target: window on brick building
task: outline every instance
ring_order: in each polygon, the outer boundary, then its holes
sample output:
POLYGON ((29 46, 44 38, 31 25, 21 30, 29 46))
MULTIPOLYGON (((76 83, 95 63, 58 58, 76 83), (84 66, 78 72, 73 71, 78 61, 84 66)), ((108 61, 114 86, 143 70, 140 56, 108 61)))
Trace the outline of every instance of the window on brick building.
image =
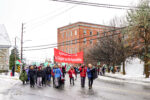
POLYGON ((64 38, 64 33, 62 33, 62 38, 64 38))
POLYGON ((73 35, 71 30, 70 35, 71 37, 73 35))
POLYGON ((77 48, 75 48, 75 53, 77 53, 77 48))
POLYGON ((84 42, 86 45, 86 38, 84 38, 84 42))
POLYGON ((66 39, 68 37, 68 33, 66 31, 66 39))
POLYGON ((70 42, 71 46, 72 44, 72 39, 70 42))
POLYGON ((100 32, 97 32, 97 36, 100 37, 100 32))
POLYGON ((77 42, 77 40, 75 40, 75 45, 77 42))
POLYGON ((92 35, 92 31, 90 31, 90 35, 92 35))
POLYGON ((86 30, 84 30, 84 36, 86 34, 86 30))
POLYGON ((93 40, 90 40, 90 44, 94 43, 93 42, 93 40))
POLYGON ((77 35, 77 30, 75 30, 75 35, 77 35))
POLYGON ((106 32, 103 32, 104 36, 106 36, 106 32))
POLYGON ((70 37, 70 32, 68 32, 68 37, 70 37))
POLYGON ((70 50, 70 54, 72 54, 72 47, 70 50))

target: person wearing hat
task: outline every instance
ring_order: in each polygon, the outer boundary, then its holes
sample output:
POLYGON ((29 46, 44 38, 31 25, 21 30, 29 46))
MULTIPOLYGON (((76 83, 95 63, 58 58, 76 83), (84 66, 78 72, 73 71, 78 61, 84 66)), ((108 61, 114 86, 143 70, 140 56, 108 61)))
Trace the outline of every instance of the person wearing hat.
POLYGON ((30 87, 34 87, 35 83, 34 79, 35 81, 34 77, 35 73, 35 71, 33 66, 28 67, 30 68, 28 74, 29 72, 30 82, 30 87))
POLYGON ((40 87, 41 87, 42 83, 42 73, 41 66, 38 67, 37 76, 37 86, 40 87))
POLYGON ((26 80, 27 82, 28 76, 27 78, 27 74, 25 70, 26 69, 23 69, 19 78, 23 83, 24 86, 25 82, 26 80))

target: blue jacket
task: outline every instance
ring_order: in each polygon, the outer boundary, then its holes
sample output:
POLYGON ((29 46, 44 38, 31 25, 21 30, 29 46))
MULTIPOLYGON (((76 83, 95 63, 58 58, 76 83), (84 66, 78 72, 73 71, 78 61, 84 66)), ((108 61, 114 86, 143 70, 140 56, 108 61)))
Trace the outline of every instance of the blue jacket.
POLYGON ((53 68, 54 77, 57 78, 62 76, 62 73, 60 69, 59 68, 55 68, 54 70, 53 68))
POLYGON ((87 70, 88 78, 91 78, 92 76, 92 70, 88 68, 87 70))

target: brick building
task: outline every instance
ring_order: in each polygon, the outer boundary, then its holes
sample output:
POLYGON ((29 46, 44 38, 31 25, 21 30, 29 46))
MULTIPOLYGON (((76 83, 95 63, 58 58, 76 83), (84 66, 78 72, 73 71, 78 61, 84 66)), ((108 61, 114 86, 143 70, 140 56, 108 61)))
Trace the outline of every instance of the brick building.
POLYGON ((96 38, 105 36, 106 34, 105 32, 109 30, 110 30, 111 27, 102 25, 95 24, 82 22, 78 22, 76 23, 75 23, 65 26, 58 28, 57 39, 58 45, 58 49, 64 51, 64 52, 72 54, 75 53, 82 51, 83 51, 88 48, 89 48, 95 44, 98 43, 98 39, 96 39, 96 38))

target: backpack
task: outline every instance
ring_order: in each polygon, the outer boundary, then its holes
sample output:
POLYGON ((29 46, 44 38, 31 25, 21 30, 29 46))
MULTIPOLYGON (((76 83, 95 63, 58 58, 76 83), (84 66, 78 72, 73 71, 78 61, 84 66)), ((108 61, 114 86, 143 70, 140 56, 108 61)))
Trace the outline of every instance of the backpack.
POLYGON ((94 79, 98 78, 98 74, 96 68, 94 68, 93 70, 92 68, 92 73, 93 79, 94 79))

